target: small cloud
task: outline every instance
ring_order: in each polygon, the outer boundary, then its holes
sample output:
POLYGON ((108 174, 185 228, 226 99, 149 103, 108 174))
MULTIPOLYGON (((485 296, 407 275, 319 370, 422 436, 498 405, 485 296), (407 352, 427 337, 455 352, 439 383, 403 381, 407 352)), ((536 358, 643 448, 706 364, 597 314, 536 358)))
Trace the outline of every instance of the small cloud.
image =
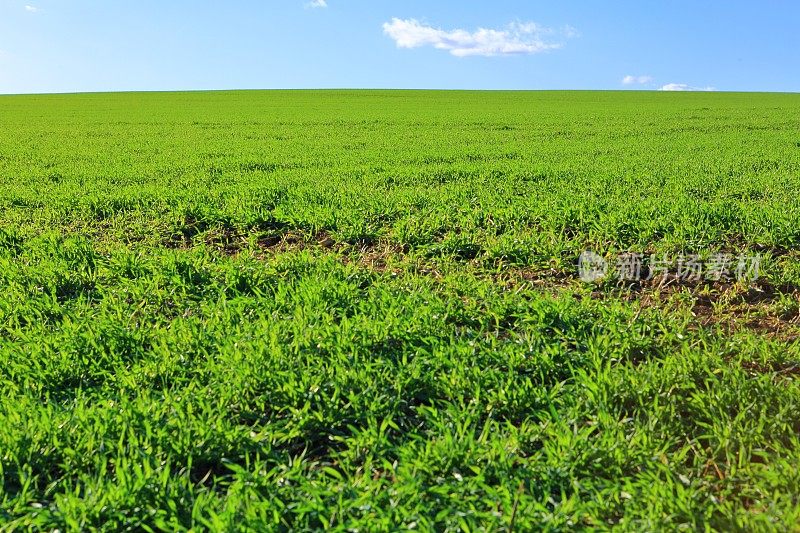
POLYGON ((630 75, 626 75, 621 81, 623 85, 631 85, 638 84, 642 85, 650 83, 654 80, 651 76, 644 75, 636 76, 630 75))
POLYGON ((561 36, 568 38, 578 34, 574 29, 568 27, 563 30, 556 30, 544 27, 532 22, 509 24, 505 29, 493 29, 479 28, 472 32, 462 29, 444 30, 421 23, 415 19, 405 19, 393 18, 390 22, 384 23, 383 28, 385 34, 395 41, 398 48, 413 48, 428 46, 447 51, 452 55, 460 57, 473 56, 497 56, 534 54, 554 49, 560 48, 563 44, 545 40, 545 36, 561 36))
POLYGON ((308 8, 326 8, 328 7, 327 2, 327 0, 313 0, 305 5, 308 8))
POLYGON ((573 27, 569 25, 565 25, 562 29, 562 31, 563 35, 567 38, 575 38, 580 37, 580 32, 576 29, 573 27))
POLYGON ((686 84, 674 83, 670 83, 663 86, 659 89, 660 91, 677 92, 701 91, 710 92, 716 91, 716 88, 710 86, 706 87, 698 87, 690 86, 686 84))
POLYGON ((25 5, 24 8, 27 12, 34 13, 42 11, 38 8, 34 6, 30 5, 25 5))

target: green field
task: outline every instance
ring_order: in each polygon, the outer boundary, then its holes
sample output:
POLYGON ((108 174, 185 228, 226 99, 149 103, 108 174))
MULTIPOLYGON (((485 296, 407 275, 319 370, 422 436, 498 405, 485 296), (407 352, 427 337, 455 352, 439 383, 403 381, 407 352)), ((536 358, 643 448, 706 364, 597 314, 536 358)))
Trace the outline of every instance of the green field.
POLYGON ((570 530, 575 528, 791 530, 800 522, 800 95, 627 92, 252 91, 0 96, 0 529, 213 530, 264 529, 570 530), (577 259, 585 249, 602 255, 759 254, 760 274, 756 280, 659 278, 629 282, 608 277, 592 284, 579 280, 577 259))

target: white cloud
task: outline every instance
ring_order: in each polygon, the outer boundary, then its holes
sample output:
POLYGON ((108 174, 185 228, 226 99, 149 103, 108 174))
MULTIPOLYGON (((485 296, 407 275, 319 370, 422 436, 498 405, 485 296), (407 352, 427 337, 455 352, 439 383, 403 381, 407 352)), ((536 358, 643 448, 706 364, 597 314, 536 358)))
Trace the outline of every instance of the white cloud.
POLYGON ((415 48, 425 46, 432 46, 437 49, 446 51, 457 57, 474 56, 493 56, 533 54, 562 47, 560 43, 546 42, 544 36, 560 35, 568 38, 578 34, 575 30, 568 27, 561 31, 543 27, 535 23, 512 23, 502 30, 481 28, 472 32, 461 29, 447 31, 420 23, 415 19, 404 19, 394 18, 389 22, 383 24, 384 33, 394 40, 399 48, 415 48))
POLYGON ((41 10, 40 9, 34 6, 30 5, 25 5, 24 8, 27 12, 34 13, 38 12, 41 10))
POLYGON ((305 7, 312 8, 324 8, 328 7, 327 2, 327 0, 313 0, 305 5, 307 6, 305 7))
POLYGON ((580 32, 572 26, 567 25, 562 28, 563 35, 568 38, 580 37, 580 32))
POLYGON ((630 75, 626 75, 622 80, 623 85, 643 84, 647 84, 653 81, 653 77, 645 75, 636 76, 630 75))
POLYGON ((670 83, 663 86, 658 90, 663 91, 682 92, 687 91, 716 91, 716 88, 710 86, 706 87, 696 87, 690 86, 686 84, 674 83, 670 83))

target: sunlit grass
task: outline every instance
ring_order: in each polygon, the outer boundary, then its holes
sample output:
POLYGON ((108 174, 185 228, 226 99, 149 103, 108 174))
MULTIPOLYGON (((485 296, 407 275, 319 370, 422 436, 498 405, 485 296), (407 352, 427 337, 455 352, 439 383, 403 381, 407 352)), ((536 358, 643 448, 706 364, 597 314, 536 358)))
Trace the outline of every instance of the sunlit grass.
POLYGON ((799 96, 746 94, 375 92, 321 91, 30 96, 0 98, 0 527, 69 530, 300 529, 569 530, 576 527, 790 529, 800 521, 800 407, 798 330, 800 215, 799 96), (762 253, 763 275, 751 286, 734 283, 586 285, 577 279, 576 258, 586 248, 602 253, 762 253))

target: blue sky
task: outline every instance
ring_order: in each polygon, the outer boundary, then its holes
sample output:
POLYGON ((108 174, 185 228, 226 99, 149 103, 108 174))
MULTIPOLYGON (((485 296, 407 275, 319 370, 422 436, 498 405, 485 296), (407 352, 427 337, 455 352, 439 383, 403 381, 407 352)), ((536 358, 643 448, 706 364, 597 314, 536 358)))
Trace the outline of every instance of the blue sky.
POLYGON ((325 88, 342 87, 466 89, 711 89, 727 91, 800 91, 800 3, 795 0, 720 1, 495 0, 488 2, 401 0, 237 0, 214 2, 182 0, 0 0, 0 93, 259 88, 325 88))

